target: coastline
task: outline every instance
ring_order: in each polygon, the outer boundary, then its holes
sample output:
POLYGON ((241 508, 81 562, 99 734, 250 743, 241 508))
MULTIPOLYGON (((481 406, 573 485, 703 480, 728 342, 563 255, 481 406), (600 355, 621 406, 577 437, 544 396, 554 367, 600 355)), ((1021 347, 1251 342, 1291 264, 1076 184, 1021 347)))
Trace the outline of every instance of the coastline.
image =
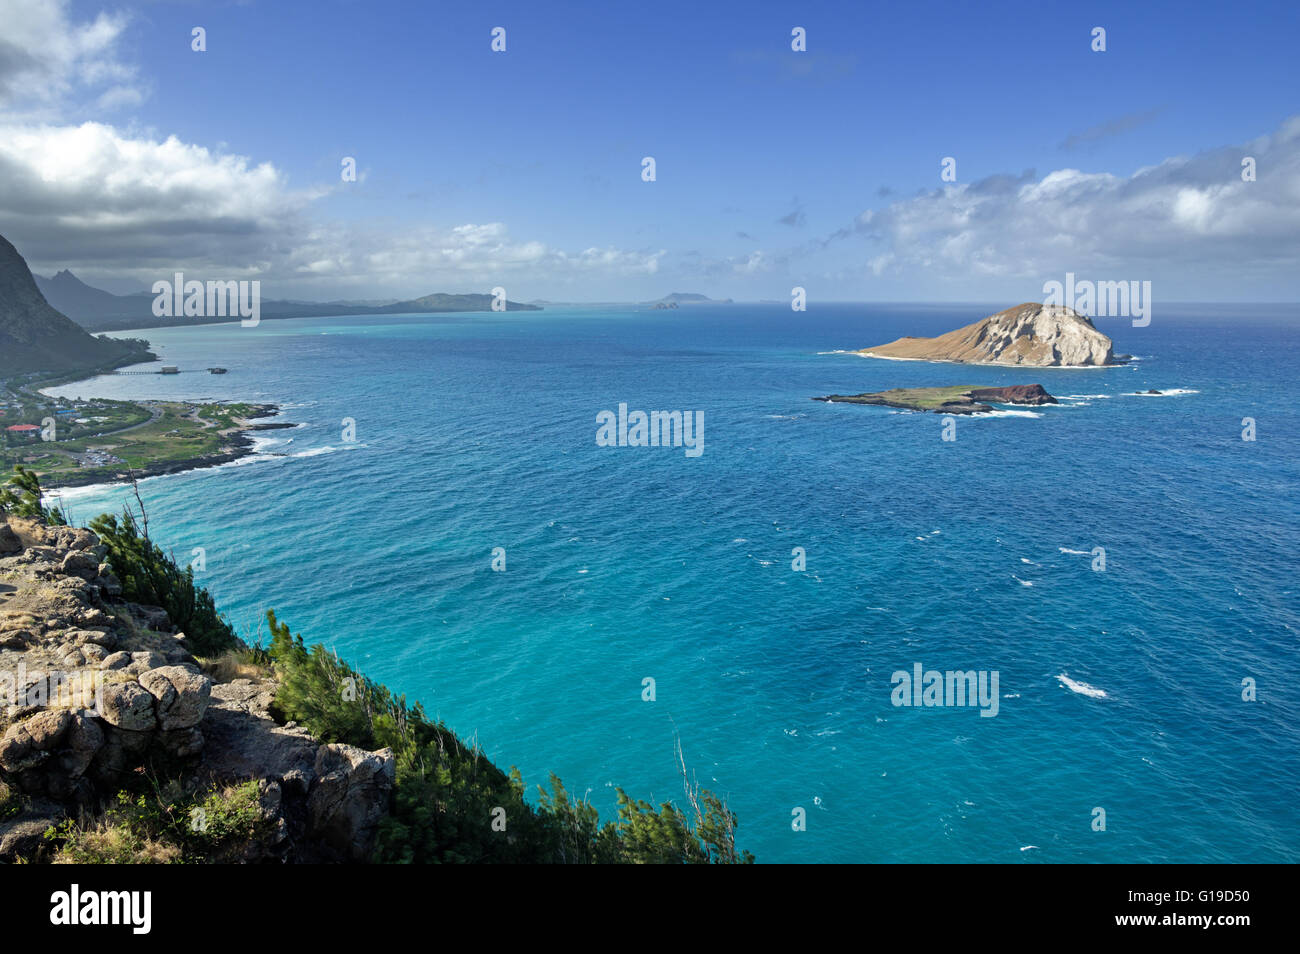
POLYGON ((111 470, 95 469, 62 478, 53 474, 41 482, 47 490, 67 489, 93 485, 128 483, 133 477, 137 479, 174 474, 220 466, 253 455, 256 451, 254 432, 294 428, 295 423, 279 421, 271 422, 265 420, 281 414, 281 406, 273 404, 252 405, 252 411, 248 416, 235 419, 237 428, 222 433, 222 437, 228 439, 228 446, 219 452, 174 460, 162 460, 128 470, 111 470))
POLYGON ((868 350, 858 350, 854 351, 846 351, 824 352, 828 354, 851 354, 858 357, 880 360, 904 362, 941 363, 978 367, 1017 368, 1033 370, 1082 370, 1105 369, 1125 366, 1129 362, 1117 360, 1109 364, 1068 365, 1064 364, 1052 364, 1042 365, 1017 363, 961 361, 954 359, 906 357, 877 354, 868 350))

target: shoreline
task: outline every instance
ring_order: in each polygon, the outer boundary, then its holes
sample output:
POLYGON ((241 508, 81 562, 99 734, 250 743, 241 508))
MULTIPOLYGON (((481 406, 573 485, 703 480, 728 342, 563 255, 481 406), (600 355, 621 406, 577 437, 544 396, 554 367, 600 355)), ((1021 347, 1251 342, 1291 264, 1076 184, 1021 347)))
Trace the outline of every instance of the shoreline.
POLYGON ((953 359, 908 357, 877 354, 868 350, 847 350, 845 351, 824 352, 824 354, 849 354, 859 357, 880 360, 908 362, 941 363, 978 367, 1013 368, 1031 370, 1100 370, 1126 366, 1128 361, 1115 361, 1109 364, 1091 365, 1067 365, 1063 364, 1047 365, 1038 365, 992 362, 972 362, 953 359))
POLYGON ((109 485, 129 483, 133 477, 138 480, 150 477, 163 476, 216 467, 251 456, 257 452, 252 434, 262 431, 296 428, 296 423, 281 421, 270 422, 263 419, 279 416, 282 408, 274 404, 252 405, 252 412, 246 417, 237 418, 238 427, 221 435, 228 439, 229 447, 219 452, 176 460, 159 460, 137 469, 105 471, 90 471, 61 478, 54 475, 42 479, 43 490, 51 491, 97 485, 109 485))

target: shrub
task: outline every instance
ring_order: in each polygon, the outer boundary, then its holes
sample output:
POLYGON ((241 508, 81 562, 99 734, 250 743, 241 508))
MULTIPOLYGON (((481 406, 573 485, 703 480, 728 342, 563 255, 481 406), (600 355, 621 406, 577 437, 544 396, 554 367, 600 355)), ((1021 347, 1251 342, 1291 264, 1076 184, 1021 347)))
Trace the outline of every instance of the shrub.
POLYGON ((344 742, 366 749, 392 747, 396 756, 396 784, 393 811, 382 823, 375 860, 385 862, 475 863, 484 862, 588 863, 750 863, 754 856, 735 848, 736 817, 715 794, 686 785, 694 819, 668 801, 656 808, 617 789, 619 821, 601 823, 596 809, 585 801, 572 801, 559 778, 551 774, 549 793, 539 788, 539 805, 535 808, 524 799, 524 783, 516 768, 508 775, 442 725, 429 719, 418 702, 414 705, 360 674, 320 645, 308 647, 269 611, 270 653, 280 683, 275 702, 283 718, 297 722, 322 740, 344 742), (492 820, 504 816, 505 831, 494 830, 492 820))
POLYGON ((9 479, 6 485, 0 487, 0 513, 8 513, 21 517, 36 519, 49 525, 66 525, 66 521, 60 509, 44 507, 41 503, 42 493, 38 476, 32 471, 16 464, 14 473, 9 479))
POLYGON ((91 521, 90 527, 108 548, 107 560, 121 583, 125 598, 139 603, 159 606, 166 610, 172 623, 185 632, 193 653, 207 656, 216 655, 241 645, 232 629, 216 609, 208 590, 195 586, 192 567, 180 568, 172 557, 155 544, 140 528, 129 509, 124 511, 121 521, 109 514, 103 514, 91 521))

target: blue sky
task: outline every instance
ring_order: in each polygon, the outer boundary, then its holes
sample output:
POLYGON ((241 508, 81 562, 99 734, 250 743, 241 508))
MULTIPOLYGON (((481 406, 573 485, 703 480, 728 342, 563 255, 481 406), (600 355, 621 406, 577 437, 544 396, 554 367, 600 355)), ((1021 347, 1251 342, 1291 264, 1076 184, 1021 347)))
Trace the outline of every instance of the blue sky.
POLYGON ((0 0, 0 20, 19 25, 0 44, 0 127, 0 228, 41 272, 66 267, 106 288, 140 287, 178 267, 215 278, 262 277, 265 295, 309 298, 394 297, 505 286, 512 299, 641 300, 678 290, 742 299, 788 299, 793 284, 805 285, 812 300, 1029 300, 1068 269, 1092 279, 1150 279, 1165 300, 1281 300, 1296 296, 1300 237, 1300 101, 1294 52, 1300 35, 1300 5, 957 3, 564 4, 561 13, 534 3, 40 3, 0 0), (356 157, 360 181, 340 181, 341 157, 356 157), (1257 181, 1241 182, 1240 158, 1257 157, 1257 181), (807 53, 790 50, 793 26, 807 29, 807 53), (506 53, 491 52, 491 28, 506 27, 506 53), (641 157, 656 158, 657 182, 641 181, 641 157), (940 181, 942 158, 956 158, 956 183, 940 181), (191 28, 206 29, 207 52, 191 51, 191 28), (1093 27, 1106 28, 1106 52, 1091 50, 1093 27))

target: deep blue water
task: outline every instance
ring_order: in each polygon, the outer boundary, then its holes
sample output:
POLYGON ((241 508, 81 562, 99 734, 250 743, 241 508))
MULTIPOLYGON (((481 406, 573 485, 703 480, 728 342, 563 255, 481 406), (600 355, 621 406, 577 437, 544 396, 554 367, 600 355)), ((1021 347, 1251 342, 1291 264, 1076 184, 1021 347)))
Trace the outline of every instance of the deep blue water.
MULTIPOLYGON (((1183 862, 1300 860, 1300 691, 1297 687, 1300 307, 1165 307, 1144 330, 1107 318, 1097 325, 1141 360, 1121 369, 1018 370, 883 361, 823 353, 951 330, 1001 306, 739 306, 669 311, 592 308, 497 314, 311 319, 147 331, 167 364, 230 367, 228 376, 108 377, 60 388, 64 394, 278 401, 299 430, 269 432, 268 457, 143 483, 154 535, 186 562, 193 547, 207 549, 206 584, 239 630, 255 640, 265 608, 425 707, 533 785, 553 771, 612 815, 615 783, 644 798, 681 798, 673 735, 702 784, 725 794, 740 817, 740 841, 763 861, 1183 862), (942 442, 939 416, 811 402, 811 396, 930 384, 1036 383, 1063 398, 1063 405, 957 422, 957 440, 942 442), (704 410, 704 450, 597 447, 595 415, 622 402, 637 410, 704 410), (926 669, 999 671, 1000 709, 893 707, 890 675, 920 662, 926 669), (1242 418, 1257 418, 1258 440, 1242 441, 1242 418), (1061 676, 1106 692, 1099 697, 1068 689, 1061 676), (1241 700, 1243 678, 1257 680, 1258 702, 1241 700), (356 419, 356 444, 341 441, 342 419, 356 419), (492 572, 491 551, 506 548, 507 572, 492 572), (793 808, 807 810, 807 831, 791 831, 793 808), (656 702, 641 701, 643 677, 656 679, 656 702), (791 570, 793 547, 806 549, 807 571, 791 570), (1092 831, 1094 807, 1106 810, 1106 832, 1092 831), (1106 548, 1106 571, 1091 569, 1096 546, 1106 548), (1186 393, 1134 397, 1147 387, 1186 393)), ((120 488, 67 493, 75 519, 120 507, 120 488)))

